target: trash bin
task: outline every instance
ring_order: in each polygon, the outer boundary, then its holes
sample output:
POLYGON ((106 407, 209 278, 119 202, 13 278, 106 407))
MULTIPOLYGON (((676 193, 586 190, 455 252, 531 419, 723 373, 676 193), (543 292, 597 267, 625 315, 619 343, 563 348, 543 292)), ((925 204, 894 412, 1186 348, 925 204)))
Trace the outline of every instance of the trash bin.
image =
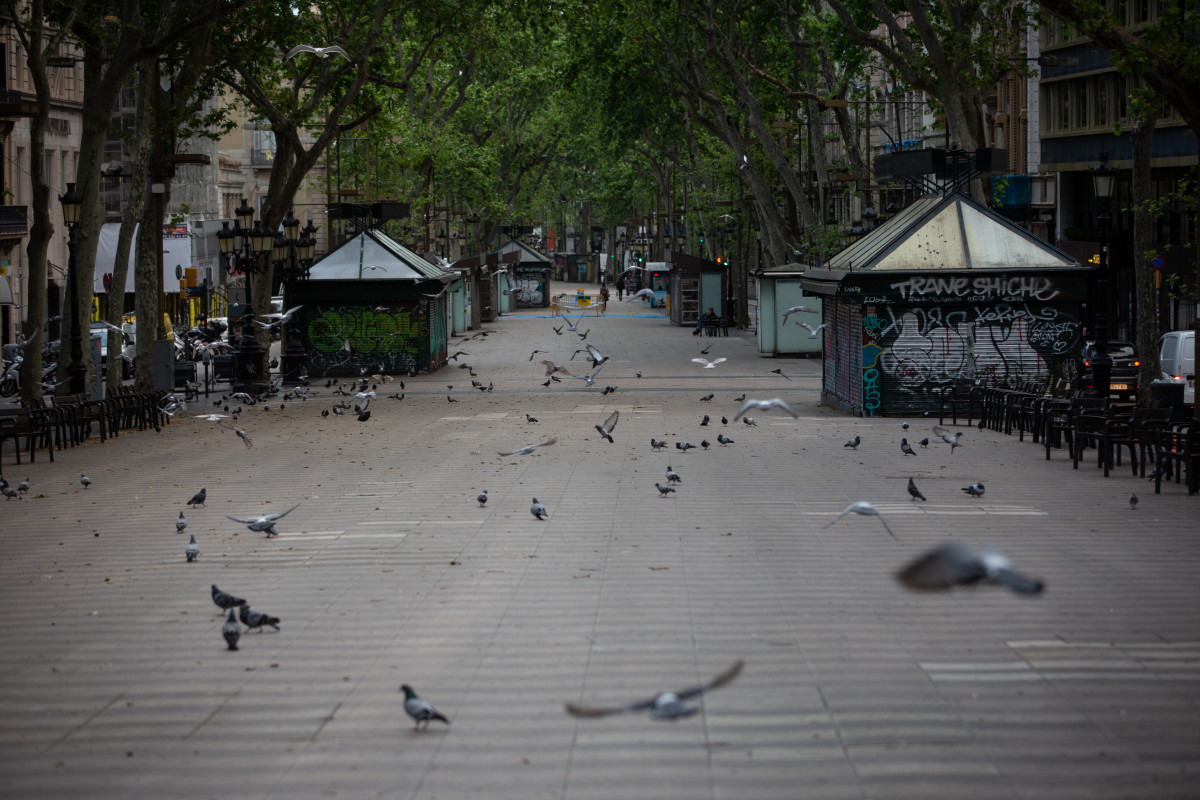
POLYGON ((1166 408, 1170 407, 1182 409, 1184 405, 1184 385, 1182 381, 1178 382, 1155 379, 1150 384, 1151 408, 1166 408))
POLYGON ((213 366, 213 376, 215 381, 228 381, 232 380, 233 374, 233 356, 230 354, 218 354, 213 356, 212 360, 213 366))
POLYGON ((174 342, 170 340, 157 340, 152 342, 152 387, 154 391, 168 392, 172 389, 174 376, 173 369, 175 350, 174 342))
POLYGON ((174 362, 174 388, 179 389, 186 388, 187 384, 196 381, 196 363, 192 361, 174 362))

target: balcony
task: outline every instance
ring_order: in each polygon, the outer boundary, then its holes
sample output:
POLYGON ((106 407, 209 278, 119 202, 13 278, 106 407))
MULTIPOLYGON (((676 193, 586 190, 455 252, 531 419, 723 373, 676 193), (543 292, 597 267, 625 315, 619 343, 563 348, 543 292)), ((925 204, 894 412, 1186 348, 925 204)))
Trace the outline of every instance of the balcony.
POLYGON ((0 205, 0 239, 19 238, 26 236, 29 230, 27 206, 0 205))
POLYGON ((0 88, 0 119, 8 119, 37 116, 37 104, 35 98, 18 91, 0 88))
POLYGON ((255 167, 269 167, 273 166, 275 155, 275 149, 265 149, 255 148, 251 150, 251 165, 255 167))

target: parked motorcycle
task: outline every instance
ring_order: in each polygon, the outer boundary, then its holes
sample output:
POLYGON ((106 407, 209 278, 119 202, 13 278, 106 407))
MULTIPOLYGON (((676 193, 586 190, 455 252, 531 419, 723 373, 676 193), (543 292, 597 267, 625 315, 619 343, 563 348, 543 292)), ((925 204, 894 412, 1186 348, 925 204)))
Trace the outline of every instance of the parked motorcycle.
MULTIPOLYGON (((5 345, 5 367, 0 376, 0 396, 9 397, 16 395, 20 392, 21 366, 24 360, 21 345, 5 345)), ((45 384, 53 384, 58 362, 51 361, 43 364, 41 381, 45 384)))

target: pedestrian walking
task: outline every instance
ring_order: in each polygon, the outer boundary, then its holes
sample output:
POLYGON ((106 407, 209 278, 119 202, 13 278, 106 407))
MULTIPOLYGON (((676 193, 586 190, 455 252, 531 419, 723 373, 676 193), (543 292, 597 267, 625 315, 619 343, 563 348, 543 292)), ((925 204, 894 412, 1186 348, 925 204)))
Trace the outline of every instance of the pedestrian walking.
POLYGON ((607 285, 602 285, 599 294, 600 303, 598 313, 601 317, 605 314, 606 305, 610 296, 607 285))
POLYGON ((623 300, 623 296, 625 289, 625 279, 623 274, 616 279, 615 286, 617 292, 619 301, 623 300))

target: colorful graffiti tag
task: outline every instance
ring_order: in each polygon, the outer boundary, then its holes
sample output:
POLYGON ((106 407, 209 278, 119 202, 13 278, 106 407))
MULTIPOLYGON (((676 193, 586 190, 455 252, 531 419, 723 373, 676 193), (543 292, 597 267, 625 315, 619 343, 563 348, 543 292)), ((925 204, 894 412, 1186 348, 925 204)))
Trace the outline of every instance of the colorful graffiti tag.
MULTIPOLYGON (((302 329, 310 370, 318 374, 355 374, 365 369, 375 372, 392 373, 409 372, 419 368, 421 359, 422 323, 424 316, 414 303, 407 308, 397 309, 354 307, 339 307, 332 309, 317 309, 317 313, 307 318, 302 329)), ((428 327, 423 333, 428 336, 428 327)))
POLYGON ((1059 377, 1069 377, 1080 342, 1081 322, 1060 308, 1034 303, 992 303, 952 307, 904 307, 900 310, 882 303, 863 319, 863 370, 864 414, 878 414, 881 408, 935 408, 943 389, 963 377, 988 383, 1011 382, 1028 375, 1051 373, 1059 377))

